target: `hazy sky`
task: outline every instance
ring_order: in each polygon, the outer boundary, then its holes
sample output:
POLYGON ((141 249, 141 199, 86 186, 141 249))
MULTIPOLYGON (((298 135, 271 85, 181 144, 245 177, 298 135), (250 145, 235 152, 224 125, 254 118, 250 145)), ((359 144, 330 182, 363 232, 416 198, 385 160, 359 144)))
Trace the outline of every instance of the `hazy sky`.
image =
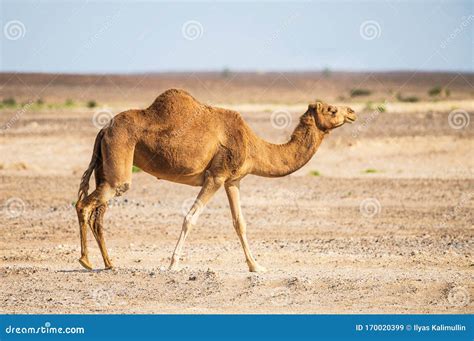
POLYGON ((1 38, 1 71, 75 72, 81 73, 207 70, 221 70, 226 67, 232 70, 313 70, 327 67, 333 70, 436 70, 473 71, 474 43, 474 1, 364 1, 246 2, 237 3, 207 2, 108 1, 104 2, 82 0, 74 1, 51 1, 0 0, 1 38))

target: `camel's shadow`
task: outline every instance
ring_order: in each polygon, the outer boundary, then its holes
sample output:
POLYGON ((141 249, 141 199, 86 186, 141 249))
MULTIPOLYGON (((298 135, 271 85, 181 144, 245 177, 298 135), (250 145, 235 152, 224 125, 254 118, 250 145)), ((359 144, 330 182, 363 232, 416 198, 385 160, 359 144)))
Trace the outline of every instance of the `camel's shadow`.
POLYGON ((104 269, 96 269, 92 270, 82 269, 68 269, 66 270, 59 270, 56 272, 63 273, 96 273, 107 272, 110 270, 104 269))

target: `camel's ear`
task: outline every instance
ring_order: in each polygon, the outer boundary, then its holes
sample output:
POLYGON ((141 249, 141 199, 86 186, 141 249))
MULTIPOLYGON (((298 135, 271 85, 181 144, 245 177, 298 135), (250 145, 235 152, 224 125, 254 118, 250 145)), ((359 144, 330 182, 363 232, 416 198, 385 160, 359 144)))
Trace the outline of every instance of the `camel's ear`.
POLYGON ((315 113, 320 112, 322 111, 323 107, 323 103, 322 103, 318 101, 318 102, 310 104, 309 104, 308 108, 310 111, 314 111, 315 113))

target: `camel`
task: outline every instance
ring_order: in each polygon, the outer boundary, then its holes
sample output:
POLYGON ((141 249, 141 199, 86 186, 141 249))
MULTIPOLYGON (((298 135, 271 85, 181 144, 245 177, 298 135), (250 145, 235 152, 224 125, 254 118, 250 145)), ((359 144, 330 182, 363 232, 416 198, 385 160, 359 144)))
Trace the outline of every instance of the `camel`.
POLYGON ((265 177, 282 177, 294 172, 306 164, 315 153, 326 135, 332 130, 356 119, 354 111, 350 107, 334 106, 319 101, 309 105, 287 143, 281 144, 272 144, 258 137, 247 124, 238 112, 202 104, 184 90, 170 89, 158 96, 149 108, 142 110, 129 110, 116 115, 109 125, 100 130, 96 138, 90 163, 81 180, 76 207, 80 228, 81 251, 80 264, 87 269, 92 270, 92 266, 88 258, 87 239, 87 227, 90 227, 101 251, 106 270, 113 267, 106 248, 103 231, 103 219, 109 200, 126 192, 131 187, 132 165, 136 166, 158 179, 194 186, 201 186, 200 192, 184 219, 180 235, 171 259, 170 270, 178 270, 184 243, 192 227, 205 206, 217 191, 224 186, 228 198, 234 227, 240 240, 248 267, 251 272, 262 272, 267 269, 257 263, 250 250, 246 234, 246 224, 241 210, 239 185, 242 178, 249 174, 265 177), (95 175, 96 189, 88 195, 89 181, 93 171, 95 175))

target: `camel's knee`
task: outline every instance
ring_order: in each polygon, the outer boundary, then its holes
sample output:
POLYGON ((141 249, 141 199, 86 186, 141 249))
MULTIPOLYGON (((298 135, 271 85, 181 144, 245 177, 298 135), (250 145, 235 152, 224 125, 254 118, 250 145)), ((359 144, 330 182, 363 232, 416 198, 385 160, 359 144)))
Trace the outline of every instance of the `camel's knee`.
POLYGON ((114 187, 115 189, 115 196, 120 196, 124 193, 130 189, 130 183, 126 182, 127 183, 123 183, 114 187))
POLYGON ((239 233, 245 234, 246 232, 246 222, 241 218, 236 218, 238 219, 233 219, 233 223, 235 230, 239 233))
POLYGON ((80 219, 82 219, 85 217, 86 213, 86 205, 83 200, 79 200, 76 204, 75 206, 77 214, 80 219))
POLYGON ((82 212, 84 207, 83 202, 82 200, 78 200, 75 205, 76 211, 76 212, 80 213, 78 212, 82 212))

